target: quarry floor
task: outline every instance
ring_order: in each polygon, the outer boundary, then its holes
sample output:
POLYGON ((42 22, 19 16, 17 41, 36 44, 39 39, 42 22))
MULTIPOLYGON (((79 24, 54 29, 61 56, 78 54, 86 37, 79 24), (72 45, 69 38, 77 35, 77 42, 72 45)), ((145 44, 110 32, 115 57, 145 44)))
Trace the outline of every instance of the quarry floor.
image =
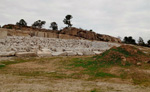
MULTIPOLYGON (((40 58, 25 58, 21 59, 11 58, 1 58, 0 64, 2 62, 7 62, 8 65, 2 68, 0 68, 0 92, 149 92, 150 90, 150 86, 137 85, 133 84, 131 80, 130 79, 110 78, 100 78, 92 80, 89 80, 87 75, 83 77, 79 75, 75 77, 65 76, 71 74, 78 72, 83 69, 79 69, 71 71, 67 69, 63 65, 73 58, 79 58, 92 57, 90 56, 73 56, 71 57, 60 57, 40 58), (18 63, 9 63, 6 61, 13 62, 17 60, 27 60, 26 62, 22 61, 18 63)), ((113 72, 117 70, 122 68, 118 67, 115 66, 111 68, 111 72, 113 72)), ((146 73, 150 73, 150 68, 146 69, 138 68, 134 70, 143 70, 148 72, 146 73)), ((132 69, 134 68, 130 68, 128 69, 132 69)), ((126 68, 125 68, 125 69, 129 70, 126 68)))

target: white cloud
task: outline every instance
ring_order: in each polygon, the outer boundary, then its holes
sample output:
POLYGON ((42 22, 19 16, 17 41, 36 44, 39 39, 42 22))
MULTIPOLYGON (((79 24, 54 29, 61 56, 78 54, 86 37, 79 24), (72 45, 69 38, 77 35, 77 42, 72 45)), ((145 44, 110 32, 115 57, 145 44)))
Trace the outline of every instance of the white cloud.
POLYGON ((96 33, 106 34, 114 36, 123 36, 121 37, 128 36, 132 36, 137 39, 140 35, 146 42, 150 37, 150 7, 150 0, 79 0, 29 0, 0 0, 0 13, 1 11, 0 17, 1 21, 0 22, 1 25, 12 23, 14 24, 22 18, 24 18, 28 23, 28 25, 30 25, 35 21, 39 19, 44 20, 48 23, 45 26, 47 29, 50 23, 51 22, 56 21, 58 24, 60 28, 65 26, 62 21, 67 14, 69 14, 73 15, 73 17, 72 22, 75 27, 80 27, 84 29, 93 29, 96 33))

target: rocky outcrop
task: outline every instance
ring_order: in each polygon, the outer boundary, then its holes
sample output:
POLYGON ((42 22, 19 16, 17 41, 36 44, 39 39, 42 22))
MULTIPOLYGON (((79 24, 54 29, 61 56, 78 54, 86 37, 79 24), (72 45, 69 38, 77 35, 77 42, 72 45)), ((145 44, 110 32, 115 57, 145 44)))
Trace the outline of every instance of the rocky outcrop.
POLYGON ((79 37, 90 40, 107 41, 105 42, 114 42, 121 43, 121 40, 117 38, 107 35, 98 34, 94 32, 90 31, 82 30, 84 29, 70 28, 65 28, 59 32, 62 34, 65 34, 73 36, 79 37))
POLYGON ((26 56, 37 56, 41 57, 50 56, 65 56, 88 55, 93 55, 98 54, 114 46, 120 46, 120 44, 116 43, 107 42, 95 41, 82 40, 74 39, 64 39, 52 38, 34 37, 16 36, 8 36, 4 39, 0 39, 0 57, 7 56, 16 56, 21 57, 26 56))
POLYGON ((94 40, 101 41, 112 42, 121 43, 121 40, 119 39, 108 35, 98 34, 94 32, 85 30, 72 27, 70 28, 65 28, 59 31, 54 30, 42 29, 33 28, 28 26, 29 27, 17 27, 19 26, 8 24, 10 25, 6 25, 2 27, 5 28, 10 29, 6 31, 8 31, 8 35, 11 36, 33 36, 42 37, 53 38, 68 39, 81 39, 94 40))
POLYGON ((7 31, 1 30, 0 31, 0 39, 5 38, 7 35, 7 31))

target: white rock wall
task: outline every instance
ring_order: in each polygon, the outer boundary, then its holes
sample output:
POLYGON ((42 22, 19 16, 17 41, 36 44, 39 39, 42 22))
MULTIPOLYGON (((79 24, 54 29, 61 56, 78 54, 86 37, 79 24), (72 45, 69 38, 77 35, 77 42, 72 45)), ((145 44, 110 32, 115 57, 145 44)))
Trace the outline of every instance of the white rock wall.
POLYGON ((97 41, 80 40, 70 39, 68 40, 64 39, 50 38, 34 37, 27 37, 13 36, 9 36, 4 39, 0 39, 0 52, 12 52, 10 51, 19 52, 36 52, 41 51, 45 52, 46 48, 49 52, 53 53, 58 52, 66 52, 71 51, 77 53, 86 53, 88 55, 87 53, 93 53, 94 55, 94 51, 97 51, 102 52, 114 46, 120 46, 120 44, 116 43, 105 42, 97 41))

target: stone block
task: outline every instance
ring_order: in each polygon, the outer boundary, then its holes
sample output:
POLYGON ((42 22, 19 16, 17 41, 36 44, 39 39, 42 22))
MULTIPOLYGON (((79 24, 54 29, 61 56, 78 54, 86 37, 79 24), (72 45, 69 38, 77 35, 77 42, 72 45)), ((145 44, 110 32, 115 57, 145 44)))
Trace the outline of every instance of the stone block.
POLYGON ((52 56, 67 56, 67 53, 65 52, 54 52, 53 51, 52 56))
POLYGON ((20 57, 36 57, 38 55, 34 52, 16 52, 15 56, 20 57))
POLYGON ((97 51, 92 51, 97 55, 98 55, 102 53, 103 52, 97 51))
POLYGON ((81 52, 76 52, 78 56, 82 56, 84 54, 81 52))
POLYGON ((68 57, 69 56, 76 56, 78 54, 76 52, 70 51, 66 51, 68 57))
POLYGON ((4 57, 13 56, 15 55, 15 51, 11 51, 9 52, 0 52, 0 57, 4 57))
POLYGON ((37 56, 42 57, 48 57, 52 56, 51 52, 46 52, 38 51, 37 54, 37 56))

